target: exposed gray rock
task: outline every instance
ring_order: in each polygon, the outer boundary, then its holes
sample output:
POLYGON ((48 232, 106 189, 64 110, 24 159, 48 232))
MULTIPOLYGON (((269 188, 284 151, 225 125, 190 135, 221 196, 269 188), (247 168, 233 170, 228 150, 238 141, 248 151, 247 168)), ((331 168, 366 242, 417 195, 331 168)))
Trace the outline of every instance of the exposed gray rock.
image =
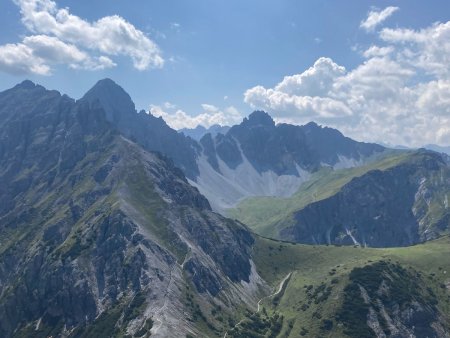
MULTIPOLYGON (((251 253, 253 238, 243 226, 213 213, 207 200, 193 187, 189 185, 181 170, 163 155, 147 152, 131 141, 121 136, 106 119, 103 107, 98 101, 81 100, 77 102, 56 92, 26 82, 0 95, 0 337, 39 337, 92 337, 101 332, 106 336, 122 336, 139 332, 150 332, 157 337, 185 337, 187 332, 194 335, 209 334, 200 331, 193 319, 196 309, 185 302, 186 292, 190 290, 192 304, 206 304, 207 309, 219 303, 225 314, 232 316, 237 307, 255 306, 260 292, 265 292, 265 284, 252 268, 251 253), (197 271, 208 278, 198 278, 197 271)), ((224 324, 207 315, 211 333, 220 333, 224 324)))

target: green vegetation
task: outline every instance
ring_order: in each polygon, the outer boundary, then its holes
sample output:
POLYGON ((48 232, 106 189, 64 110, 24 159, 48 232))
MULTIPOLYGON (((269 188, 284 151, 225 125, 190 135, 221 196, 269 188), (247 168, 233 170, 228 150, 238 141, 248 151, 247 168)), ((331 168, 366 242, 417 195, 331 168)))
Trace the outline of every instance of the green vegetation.
MULTIPOLYGON (((284 317, 283 325, 279 337, 345 337, 349 336, 356 337, 373 336, 373 332, 366 326, 368 305, 365 305, 358 285, 362 285, 370 295, 377 291, 382 280, 391 279, 387 285, 393 297, 379 297, 386 305, 386 311, 390 311, 389 298, 401 306, 408 306, 414 299, 428 307, 435 307, 433 313, 444 317, 443 321, 450 323, 450 293, 446 287, 450 282, 450 237, 445 237, 412 247, 380 249, 338 246, 316 246, 296 244, 257 237, 254 249, 254 257, 258 272, 275 288, 288 273, 292 272, 291 278, 282 296, 274 302, 274 297, 262 300, 262 304, 270 312, 277 312, 284 317), (350 327, 357 329, 358 333, 352 332, 350 327), (352 324, 350 317, 357 322, 352 324)), ((382 326, 382 315, 379 320, 382 326)))
MULTIPOLYGON (((184 291, 184 308, 192 315, 188 319, 203 333, 208 333, 212 336, 217 336, 221 334, 221 331, 216 326, 222 327, 225 323, 225 313, 223 312, 221 307, 214 304, 205 304, 203 299, 197 295, 195 286, 187 280, 187 284, 184 291), (210 311, 206 310, 212 306, 210 311), (213 325, 218 324, 220 325, 213 325)), ((227 318, 230 324, 235 325, 231 318, 227 318)))
POLYGON ((411 268, 408 270, 404 269, 400 264, 394 264, 384 261, 380 261, 364 267, 358 267, 353 269, 350 274, 350 283, 344 288, 344 298, 342 307, 335 316, 344 326, 344 333, 352 337, 369 338, 373 336, 373 332, 367 325, 367 317, 369 313, 369 308, 372 308, 373 314, 380 323, 381 328, 387 336, 391 333, 382 313, 381 304, 384 312, 391 315, 396 311, 395 307, 398 306, 400 311, 407 310, 407 307, 412 305, 412 302, 416 302, 426 305, 427 311, 427 315, 433 316, 433 312, 436 312, 435 306, 438 302, 435 293, 430 289, 423 289, 426 284, 422 279, 421 275, 411 268), (364 300, 361 295, 363 289, 366 292, 368 300, 364 300))
POLYGON ((288 226, 293 224, 292 214, 297 211, 314 202, 325 199, 335 194, 346 184, 356 177, 361 176, 372 170, 385 170, 401 163, 409 158, 415 152, 403 151, 391 151, 379 155, 367 164, 363 166, 354 168, 337 170, 327 167, 321 169, 310 177, 293 196, 288 198, 272 197, 255 197, 246 199, 239 204, 236 208, 230 210, 227 216, 238 220, 249 226, 253 230, 260 235, 273 238, 277 238, 280 230, 288 226))
POLYGON ((132 320, 134 319, 142 313, 145 308, 145 303, 146 299, 144 294, 142 292, 138 292, 133 298, 129 305, 128 305, 124 311, 124 315, 123 320, 127 322, 132 320))
MULTIPOLYGON (((136 318, 143 313, 146 303, 146 298, 142 292, 138 292, 131 300, 124 300, 120 301, 107 311, 103 313, 91 324, 85 327, 78 328, 74 333, 69 336, 72 338, 96 337, 101 338, 112 338, 127 337, 124 329, 130 321, 136 318)), ((149 333, 153 325, 153 320, 148 317, 141 328, 131 337, 136 337, 149 336, 149 333)))
MULTIPOLYGON (((139 221, 149 229, 153 234, 157 235, 162 245, 175 254, 179 262, 182 262, 187 253, 187 248, 180 242, 178 237, 170 228, 166 221, 160 216, 162 211, 167 207, 164 202, 154 188, 154 184, 147 175, 139 154, 129 153, 131 162, 126 170, 127 175, 125 181, 128 192, 126 198, 137 211, 136 216, 140 218, 139 221)), ((130 148, 130 152, 135 150, 130 148)))
POLYGON ((251 313, 247 312, 246 317, 233 328, 228 331, 227 337, 234 338, 274 338, 278 336, 281 330, 283 322, 283 316, 276 312, 270 315, 264 310, 261 312, 255 313, 251 313))
POLYGON ((92 324, 85 328, 80 328, 73 334, 73 338, 96 337, 101 338, 120 337, 120 329, 116 325, 122 313, 120 306, 116 306, 108 311, 100 315, 92 324))
POLYGON ((37 327, 34 325, 29 325, 15 333, 14 338, 27 338, 31 337, 38 338, 46 338, 50 337, 55 336, 60 332, 64 325, 62 321, 58 318, 46 318, 48 324, 42 324, 37 327))

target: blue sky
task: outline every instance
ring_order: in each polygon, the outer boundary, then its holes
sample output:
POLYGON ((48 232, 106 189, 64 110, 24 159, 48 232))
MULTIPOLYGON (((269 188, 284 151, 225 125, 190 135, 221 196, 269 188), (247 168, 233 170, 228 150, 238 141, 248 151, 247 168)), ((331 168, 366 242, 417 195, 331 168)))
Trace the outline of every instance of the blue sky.
POLYGON ((95 0, 91 1, 1 0, 0 21, 2 25, 0 36, 0 89, 6 89, 26 78, 79 99, 99 78, 111 77, 129 92, 139 109, 151 109, 152 113, 162 115, 173 127, 192 126, 199 122, 207 125, 217 122, 224 124, 235 123, 254 109, 266 109, 280 122, 303 123, 312 120, 341 129, 350 136, 363 140, 417 145, 427 143, 450 144, 449 102, 445 98, 449 89, 448 61, 436 48, 423 43, 424 36, 435 38, 445 53, 450 39, 450 25, 445 25, 450 19, 450 1, 319 1, 279 0, 275 1, 147 0, 125 1, 95 0), (390 85, 381 92, 379 81, 365 82, 383 69, 390 69, 389 74, 378 74, 382 84, 390 85), (45 12, 56 19, 60 26, 53 26, 39 15, 45 12), (65 9, 63 15, 72 17, 72 24, 81 25, 75 33, 60 12, 65 9), (361 24, 371 15, 377 24, 372 27, 361 24), (84 25, 90 29, 86 39, 76 35, 83 32, 84 25), (405 108, 403 102, 412 100, 416 103, 405 108), (293 77, 286 83, 282 82, 285 76, 293 77), (41 62, 36 65, 36 54, 41 62))

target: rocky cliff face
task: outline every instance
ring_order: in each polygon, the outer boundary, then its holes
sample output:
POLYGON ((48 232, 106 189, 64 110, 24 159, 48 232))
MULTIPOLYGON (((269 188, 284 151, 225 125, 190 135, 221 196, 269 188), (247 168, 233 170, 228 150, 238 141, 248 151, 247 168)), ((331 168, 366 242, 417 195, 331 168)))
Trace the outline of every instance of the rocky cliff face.
POLYGON ((343 304, 337 313, 336 317, 343 325, 345 334, 350 337, 375 337, 379 338, 394 337, 448 337, 448 324, 444 315, 438 307, 438 299, 432 288, 428 286, 420 273, 411 269, 406 269, 397 264, 381 261, 370 265, 352 270, 349 277, 350 282, 344 289, 343 304))
POLYGON ((214 209, 222 210, 235 206, 238 201, 250 196, 274 196, 287 197, 295 193, 303 182, 308 179, 311 173, 324 166, 339 168, 351 167, 360 165, 371 156, 384 150, 382 146, 357 142, 345 137, 339 131, 329 128, 323 128, 314 123, 310 123, 304 126, 296 126, 285 124, 276 124, 266 112, 256 111, 247 118, 240 124, 232 127, 225 135, 219 134, 214 137, 207 133, 200 141, 203 149, 197 161, 199 170, 199 174, 192 183, 209 199, 214 209))
MULTIPOLYGON (((334 129, 321 127, 312 122, 302 126, 297 126, 286 124, 275 125, 274 121, 267 113, 260 111, 254 112, 239 125, 233 126, 226 135, 230 141, 234 140, 241 149, 243 154, 259 173, 270 170, 279 175, 288 174, 297 174, 297 166, 308 171, 313 171, 324 165, 333 166, 343 166, 350 165, 351 162, 357 163, 375 153, 385 150, 380 145, 357 142, 345 137, 338 131, 334 129), (348 160, 350 163, 343 163, 348 160)), ((225 152, 218 149, 217 156, 221 158, 225 157, 225 152)))
POLYGON ((413 155, 405 162, 386 170, 373 170, 362 176, 354 178, 337 193, 330 197, 310 204, 294 214, 294 225, 284 229, 279 233, 282 238, 302 243, 321 244, 354 244, 377 247, 404 246, 436 238, 450 227, 450 212, 448 208, 447 197, 450 190, 450 168, 446 159, 443 155, 423 150, 413 155))
POLYGON ((49 91, 30 82, 26 82, 0 94, 0 336, 5 337, 40 337, 143 336, 151 332, 152 336, 219 335, 227 318, 231 320, 237 307, 255 304, 258 295, 266 289, 254 268, 251 257, 253 238, 245 228, 212 212, 208 202, 196 189, 189 185, 183 174, 171 161, 160 155, 147 152, 119 134, 106 118, 107 113, 99 101, 81 100, 77 102, 54 91, 49 91), (221 308, 221 318, 212 317, 211 310, 221 308))

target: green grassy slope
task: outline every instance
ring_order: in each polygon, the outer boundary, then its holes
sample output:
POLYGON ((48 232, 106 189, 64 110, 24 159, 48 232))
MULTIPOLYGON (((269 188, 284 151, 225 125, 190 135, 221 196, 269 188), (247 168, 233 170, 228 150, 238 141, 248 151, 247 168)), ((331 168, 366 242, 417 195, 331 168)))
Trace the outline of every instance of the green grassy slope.
POLYGON ((288 198, 272 197, 257 197, 249 198, 243 201, 235 208, 228 211, 227 216, 238 220, 246 224, 259 235, 276 238, 280 229, 293 224, 292 215, 295 212, 314 202, 325 199, 337 193, 341 188, 355 177, 361 176, 372 170, 385 170, 395 166, 408 159, 415 152, 409 151, 390 151, 379 155, 369 163, 363 166, 354 168, 338 170, 334 170, 328 167, 324 168, 313 174, 309 180, 303 184, 297 192, 292 196, 288 198))
MULTIPOLYGON (((357 268, 365 267, 367 273, 374 271, 376 264, 389 264, 388 268, 408 273, 406 280, 413 280, 421 297, 429 300, 431 294, 439 312, 450 322, 450 293, 447 288, 450 282, 450 237, 444 237, 437 240, 410 247, 401 248, 375 249, 355 247, 319 246, 302 245, 259 238, 254 248, 254 256, 258 271, 274 288, 278 288, 280 281, 290 273, 291 277, 283 289, 277 296, 264 299, 261 303, 268 315, 276 313, 283 317, 283 325, 277 337, 346 337, 345 326, 339 318, 339 312, 342 316, 344 299, 351 284, 349 276, 358 272, 357 268), (421 277, 415 282, 416 275, 421 277)), ((374 274, 369 278, 369 282, 378 275, 374 274)), ((391 297, 396 301, 397 293, 391 297)))

